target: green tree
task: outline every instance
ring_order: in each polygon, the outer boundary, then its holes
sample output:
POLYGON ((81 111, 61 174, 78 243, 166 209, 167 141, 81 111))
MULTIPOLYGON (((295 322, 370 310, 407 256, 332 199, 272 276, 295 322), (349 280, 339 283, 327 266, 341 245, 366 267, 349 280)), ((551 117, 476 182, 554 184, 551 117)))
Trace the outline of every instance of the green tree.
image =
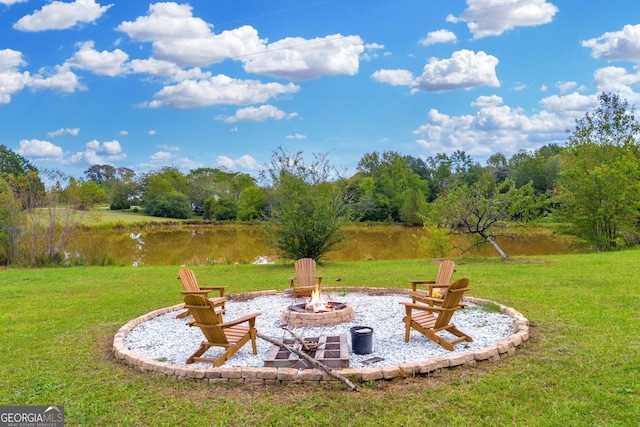
POLYGON ((15 197, 19 200, 23 209, 34 207, 42 204, 45 196, 45 187, 40 177, 38 169, 34 166, 25 158, 17 154, 3 145, 0 145, 0 178, 4 178, 11 187, 15 197))
POLYGON ((509 176, 515 183, 519 187, 531 182, 537 194, 542 194, 548 192, 553 189, 560 174, 560 158, 561 148, 556 145, 548 145, 540 148, 533 153, 525 151, 520 151, 510 158, 508 168, 509 172, 509 176))
POLYGON ((190 183, 188 192, 186 193, 191 201, 195 214, 203 215, 204 201, 212 197, 216 199, 228 199, 234 202, 239 202, 240 196, 244 189, 256 186, 255 179, 246 174, 234 172, 213 168, 199 168, 189 172, 187 178, 190 183))
POLYGON ((150 199, 145 206, 145 211, 148 215, 160 217, 183 219, 188 219, 191 215, 191 206, 188 197, 185 195, 176 191, 171 191, 157 194, 150 199))
POLYGON ((111 182, 115 179, 117 170, 114 166, 106 164, 102 165, 95 164, 90 167, 84 171, 85 177, 87 181, 93 181, 100 185, 111 182))
POLYGON ((70 178, 68 186, 63 191, 63 202, 66 202, 70 208, 86 210, 90 209, 97 203, 105 200, 106 196, 106 192, 96 181, 85 181, 79 182, 74 178, 70 178))
MULTIPOLYGON (((486 175, 477 182, 469 186, 459 180, 455 184, 431 204, 431 213, 425 224, 427 228, 431 226, 444 226, 454 233, 461 233, 480 237, 479 243, 485 242, 490 244, 504 259, 508 257, 496 242, 494 231, 498 226, 510 221, 526 221, 532 219, 539 212, 545 199, 536 196, 531 183, 519 188, 514 185, 513 181, 507 179, 496 186, 491 175, 486 175)), ((470 249, 466 247, 463 251, 470 249)))
POLYGON ((26 175, 29 171, 37 172, 37 168, 30 163, 27 159, 9 149, 4 145, 0 145, 0 177, 7 177, 8 175, 19 176, 26 175))
POLYGON ((358 164, 357 171, 360 176, 359 181, 349 180, 351 186, 358 181, 359 185, 355 193, 353 209, 360 220, 369 221, 400 221, 410 224, 421 223, 426 212, 426 203, 429 192, 429 184, 415 170, 425 173, 424 165, 413 158, 406 158, 395 152, 384 152, 381 157, 377 152, 364 155, 358 164), (409 162, 413 167, 409 167, 409 162))
POLYGON ((190 217, 192 209, 190 201, 186 194, 189 190, 190 185, 188 180, 185 175, 177 169, 172 167, 166 167, 158 171, 147 175, 144 179, 144 209, 146 213, 152 216, 185 219, 190 217))
POLYGON ((122 167, 117 168, 115 177, 110 181, 109 198, 111 202, 110 206, 110 210, 122 210, 129 209, 134 203, 140 203, 140 198, 139 194, 140 190, 140 186, 135 171, 127 168, 122 167))
POLYGON ((9 265, 18 260, 20 236, 22 231, 21 218, 21 207, 19 202, 14 195, 11 187, 6 180, 0 178, 0 264, 9 265))
POLYGON ((576 120, 576 127, 568 140, 566 152, 562 159, 563 169, 557 196, 561 206, 559 213, 570 225, 569 232, 582 239, 598 251, 614 250, 620 243, 629 244, 637 241, 638 232, 637 227, 640 216, 640 147, 637 141, 640 126, 627 102, 620 99, 618 95, 603 93, 599 97, 599 107, 592 113, 587 112, 583 118, 576 120))
POLYGON ((347 219, 348 210, 345 202, 344 183, 339 179, 329 179, 338 177, 337 171, 329 163, 325 155, 316 155, 311 165, 305 165, 302 152, 290 153, 279 147, 272 155, 270 164, 262 174, 263 179, 268 180, 271 186, 269 190, 270 201, 269 210, 269 218, 265 225, 265 234, 267 242, 276 249, 281 257, 292 260, 303 258, 311 258, 318 261, 328 252, 337 249, 346 236, 340 229, 347 219))
POLYGON ((491 173, 496 183, 500 183, 504 181, 508 176, 508 171, 507 160, 505 156, 501 153, 497 153, 490 156, 487 161, 487 172, 491 173))
POLYGON ((225 221, 236 220, 238 213, 238 204, 234 201, 228 198, 216 199, 214 196, 205 201, 205 204, 203 214, 203 219, 207 220, 212 219, 219 221, 225 221))
POLYGON ((238 219, 242 221, 249 221, 259 219, 263 217, 267 204, 267 194, 263 189, 257 186, 251 186, 244 189, 241 193, 238 202, 238 219))

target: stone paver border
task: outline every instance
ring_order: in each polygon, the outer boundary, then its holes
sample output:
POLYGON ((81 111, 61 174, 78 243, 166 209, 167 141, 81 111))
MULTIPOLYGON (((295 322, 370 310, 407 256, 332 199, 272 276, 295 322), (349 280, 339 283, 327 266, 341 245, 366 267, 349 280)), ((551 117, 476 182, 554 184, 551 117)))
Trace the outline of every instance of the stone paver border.
MULTIPOLYGON (((155 373, 179 379, 190 379, 212 383, 223 382, 257 386, 264 385, 283 385, 301 383, 318 383, 328 381, 339 381, 321 370, 315 369, 304 369, 264 367, 234 367, 202 368, 186 367, 146 358, 125 347, 125 340, 129 332, 138 325, 158 316, 184 308, 184 303, 152 311, 131 321, 121 327, 114 336, 113 349, 117 361, 133 368, 138 371, 155 373)), ((355 382, 364 382, 425 375, 447 368, 475 366, 479 362, 498 362, 501 358, 515 355, 518 346, 529 339, 529 321, 520 313, 514 309, 494 302, 501 311, 514 319, 514 329, 512 334, 496 344, 476 351, 429 359, 414 363, 376 368, 348 368, 335 371, 355 382)), ((332 291, 367 292, 371 294, 408 293, 406 289, 351 287, 349 288, 331 288, 332 291)), ((262 291, 243 294, 228 295, 229 300, 239 300, 268 295, 277 295, 278 291, 262 291)), ((493 301, 467 296, 462 300, 477 304, 485 304, 493 301)))

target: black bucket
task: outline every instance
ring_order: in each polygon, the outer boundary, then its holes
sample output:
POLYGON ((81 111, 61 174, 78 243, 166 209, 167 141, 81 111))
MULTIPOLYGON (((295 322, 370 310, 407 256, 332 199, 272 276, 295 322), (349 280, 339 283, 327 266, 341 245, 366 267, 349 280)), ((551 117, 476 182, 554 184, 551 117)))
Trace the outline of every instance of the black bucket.
POLYGON ((370 354, 372 351, 372 342, 373 328, 365 326, 355 326, 350 328, 352 345, 352 351, 357 354, 370 354))

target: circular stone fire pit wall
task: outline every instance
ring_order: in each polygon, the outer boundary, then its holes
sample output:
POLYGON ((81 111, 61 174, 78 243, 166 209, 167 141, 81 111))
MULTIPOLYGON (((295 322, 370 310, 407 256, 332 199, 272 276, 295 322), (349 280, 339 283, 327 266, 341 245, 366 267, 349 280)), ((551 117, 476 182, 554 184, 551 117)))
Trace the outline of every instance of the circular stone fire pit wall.
POLYGON ((350 304, 346 303, 343 308, 320 312, 310 312, 312 311, 301 312, 295 311, 289 308, 282 309, 281 318, 281 324, 291 326, 295 328, 306 327, 328 327, 351 321, 355 318, 355 314, 354 310, 350 304))
MULTIPOLYGON (((189 378, 210 383, 222 382, 249 385, 283 385, 297 383, 337 382, 338 380, 318 369, 304 369, 265 367, 237 367, 197 368, 174 365, 168 363, 147 358, 136 353, 125 346, 125 340, 129 332, 138 325, 163 314, 184 309, 184 303, 153 311, 130 321, 119 329, 114 338, 113 348, 116 360, 141 372, 151 372, 179 379, 189 378)), ((515 355, 517 347, 529 339, 529 322, 524 316, 512 308, 497 304, 502 312, 514 319, 513 334, 494 345, 472 352, 451 354, 450 356, 428 359, 423 361, 396 366, 364 368, 347 368, 336 371, 353 381, 364 382, 432 374, 440 369, 459 367, 473 367, 479 362, 498 362, 501 358, 515 355)), ((340 288, 339 291, 366 292, 377 294, 392 292, 409 294, 407 290, 371 288, 340 288)), ((245 294, 230 295, 228 299, 245 299, 269 295, 276 295, 277 291, 264 291, 245 294)), ((463 301, 478 304, 487 304, 489 300, 464 296, 463 301)))

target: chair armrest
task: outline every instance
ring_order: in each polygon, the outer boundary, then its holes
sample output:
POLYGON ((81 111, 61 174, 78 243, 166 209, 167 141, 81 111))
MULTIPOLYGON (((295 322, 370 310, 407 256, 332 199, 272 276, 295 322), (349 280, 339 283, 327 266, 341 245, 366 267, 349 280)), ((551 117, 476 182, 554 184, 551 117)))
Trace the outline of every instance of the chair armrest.
POLYGON ((413 291, 416 291, 417 289, 417 285, 431 284, 435 284, 435 280, 411 280, 410 283, 413 291))
POLYGON ((180 294, 183 295, 190 295, 188 294, 195 295, 202 295, 207 296, 210 291, 208 290, 195 290, 193 291, 180 291, 180 294))
POLYGON ((200 288, 201 290, 214 291, 218 291, 220 295, 220 297, 224 297, 225 290, 229 287, 227 286, 201 286, 200 288))
POLYGON ((408 302, 400 302, 398 303, 406 306, 407 310, 411 310, 416 309, 414 310, 428 311, 432 313, 435 312, 441 312, 451 310, 449 309, 443 309, 442 307, 436 306, 430 306, 419 304, 412 303, 408 302))
POLYGON ((433 297, 418 293, 419 292, 412 292, 409 294, 411 298, 414 298, 422 302, 431 302, 440 304, 443 302, 443 298, 441 298, 433 297))
POLYGON ((262 314, 258 312, 254 312, 256 313, 249 314, 228 322, 224 322, 218 325, 219 327, 224 328, 251 321, 252 320, 253 320, 258 316, 262 314))
POLYGON ((224 306, 227 301, 227 298, 225 297, 220 297, 216 298, 213 298, 209 299, 214 307, 224 306))

